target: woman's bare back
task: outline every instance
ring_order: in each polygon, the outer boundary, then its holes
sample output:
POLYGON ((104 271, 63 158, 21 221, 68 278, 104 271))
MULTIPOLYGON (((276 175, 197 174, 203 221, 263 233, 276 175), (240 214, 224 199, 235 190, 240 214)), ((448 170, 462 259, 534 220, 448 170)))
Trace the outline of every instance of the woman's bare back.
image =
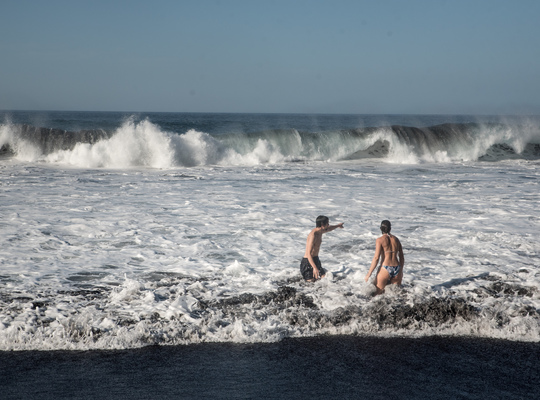
POLYGON ((401 244, 398 238, 393 235, 385 234, 379 238, 384 252, 384 257, 382 265, 387 266, 396 266, 400 265, 398 258, 401 248, 401 244))

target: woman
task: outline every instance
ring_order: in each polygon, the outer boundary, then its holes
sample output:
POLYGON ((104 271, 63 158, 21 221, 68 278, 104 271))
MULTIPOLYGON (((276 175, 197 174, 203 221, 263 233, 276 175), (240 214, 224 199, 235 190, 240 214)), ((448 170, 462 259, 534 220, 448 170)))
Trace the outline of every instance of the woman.
POLYGON ((383 235, 376 240, 376 245, 375 254, 372 261, 370 269, 365 278, 367 283, 380 258, 381 262, 381 267, 378 272, 376 279, 377 294, 383 294, 386 284, 396 284, 401 285, 403 276, 404 256, 401 244, 399 240, 396 236, 390 234, 391 228, 391 222, 385 219, 381 224, 380 228, 383 235))

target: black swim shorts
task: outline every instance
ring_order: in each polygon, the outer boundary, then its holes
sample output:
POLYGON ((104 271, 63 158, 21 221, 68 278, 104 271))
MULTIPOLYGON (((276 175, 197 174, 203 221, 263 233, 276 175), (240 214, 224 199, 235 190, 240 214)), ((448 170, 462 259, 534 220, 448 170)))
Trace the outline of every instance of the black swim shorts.
MULTIPOLYGON (((300 265, 300 271, 302 275, 305 280, 312 280, 314 279, 313 274, 313 269, 307 258, 303 258, 300 265)), ((321 263, 319 259, 316 255, 313 259, 319 271, 320 277, 321 277, 326 274, 327 271, 323 268, 322 269, 321 263)))

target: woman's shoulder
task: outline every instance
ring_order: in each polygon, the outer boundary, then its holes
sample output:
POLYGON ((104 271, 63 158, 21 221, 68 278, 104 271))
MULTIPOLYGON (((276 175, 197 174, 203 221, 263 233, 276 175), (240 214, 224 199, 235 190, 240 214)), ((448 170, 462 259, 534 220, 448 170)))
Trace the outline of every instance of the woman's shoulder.
POLYGON ((383 235, 376 239, 376 241, 382 244, 386 244, 390 242, 390 239, 388 235, 383 235))

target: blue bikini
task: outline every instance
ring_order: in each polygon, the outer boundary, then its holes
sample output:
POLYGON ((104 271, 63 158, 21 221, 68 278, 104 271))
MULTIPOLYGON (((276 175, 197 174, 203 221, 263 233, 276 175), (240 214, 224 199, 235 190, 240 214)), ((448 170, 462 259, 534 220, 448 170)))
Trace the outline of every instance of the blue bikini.
POLYGON ((399 266, 383 266, 383 268, 385 268, 389 274, 390 275, 390 279, 394 278, 399 274, 401 267, 401 266, 397 265, 399 266))

